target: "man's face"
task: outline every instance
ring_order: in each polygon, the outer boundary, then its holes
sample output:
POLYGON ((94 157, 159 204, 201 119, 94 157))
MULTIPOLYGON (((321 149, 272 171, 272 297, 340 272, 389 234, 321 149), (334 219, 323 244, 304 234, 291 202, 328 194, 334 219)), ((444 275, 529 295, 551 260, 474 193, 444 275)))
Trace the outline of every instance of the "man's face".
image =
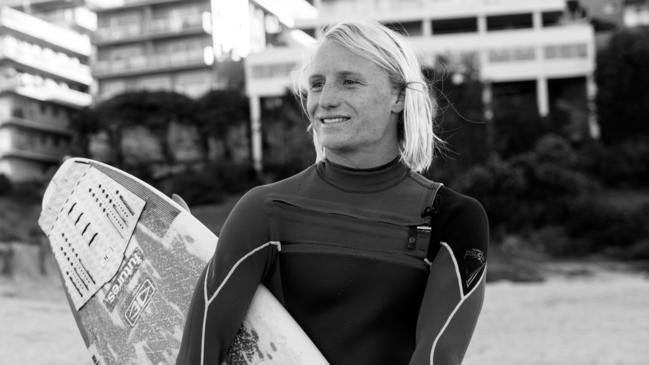
POLYGON ((398 155, 397 121, 398 113, 402 111, 403 105, 399 98, 399 92, 391 85, 387 72, 371 61, 352 52, 346 48, 330 40, 325 40, 317 51, 308 74, 307 110, 312 124, 321 145, 325 148, 327 158, 335 162, 345 161, 352 162, 353 167, 370 167, 362 164, 377 165, 391 160, 398 155))

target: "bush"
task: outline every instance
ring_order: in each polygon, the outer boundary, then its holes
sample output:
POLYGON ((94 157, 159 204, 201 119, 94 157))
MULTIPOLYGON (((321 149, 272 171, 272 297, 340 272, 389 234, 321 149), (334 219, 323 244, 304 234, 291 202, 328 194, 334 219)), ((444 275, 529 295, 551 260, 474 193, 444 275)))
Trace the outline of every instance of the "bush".
POLYGON ((522 170, 510 164, 509 162, 494 158, 489 161, 483 166, 475 166, 451 183, 452 187, 463 193, 475 198, 482 203, 488 215, 492 232, 498 234, 520 230, 526 225, 527 219, 526 209, 523 198, 525 193, 528 189, 527 182, 522 170))
POLYGON ((247 165, 225 164, 211 164, 204 168, 187 168, 183 172, 167 177, 158 184, 165 193, 169 195, 173 193, 180 195, 190 206, 195 205, 214 204, 222 202, 227 194, 239 193, 249 189, 258 183, 255 177, 255 173, 251 166, 247 165))
POLYGON ((40 204, 46 187, 45 183, 38 181, 26 181, 19 184, 13 184, 11 195, 15 197, 19 197, 20 201, 29 204, 31 203, 40 204))
POLYGON ((622 209, 609 203, 590 199, 582 199, 574 202, 570 209, 570 218, 565 223, 566 229, 570 237, 587 239, 592 245, 592 252, 600 252, 626 248, 649 237, 649 228, 646 224, 649 220, 649 203, 632 210, 622 209))
POLYGON ((621 30, 613 34, 606 48, 602 49, 597 55, 595 76, 598 92, 595 100, 597 107, 602 140, 606 143, 615 143, 640 135, 649 136, 649 123, 645 120, 649 112, 649 94, 646 90, 646 86, 649 81, 649 70, 646 66, 649 62, 649 27, 637 27, 621 30))
POLYGON ((8 177, 4 174, 0 174, 0 196, 9 194, 12 190, 12 184, 8 177))
POLYGON ((168 196, 174 193, 180 195, 186 201, 189 206, 220 203, 224 200, 223 182, 219 179, 217 174, 211 169, 207 169, 199 171, 188 170, 183 173, 165 178, 159 185, 168 196))
POLYGON ((649 186, 649 137, 637 137, 613 145, 607 146, 597 142, 590 143, 582 147, 578 154, 578 164, 580 168, 594 176, 607 186, 616 187, 636 187, 641 188, 649 186))
POLYGON ((573 168, 574 153, 567 142, 560 137, 554 136, 546 136, 540 140, 533 151, 515 156, 508 160, 492 159, 486 165, 472 168, 451 184, 456 189, 481 201, 488 214, 492 230, 497 233, 526 231, 553 224, 561 224, 569 215, 569 207, 574 198, 590 194, 598 190, 599 186, 591 181, 589 177, 573 168))

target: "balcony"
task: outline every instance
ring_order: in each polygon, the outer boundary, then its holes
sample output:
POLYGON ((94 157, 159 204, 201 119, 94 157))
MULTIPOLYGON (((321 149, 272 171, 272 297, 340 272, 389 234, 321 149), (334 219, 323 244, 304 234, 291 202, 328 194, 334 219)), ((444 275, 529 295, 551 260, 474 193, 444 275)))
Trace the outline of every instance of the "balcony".
MULTIPOLYGON (((66 155, 66 152, 62 151, 55 154, 48 152, 41 152, 25 149, 8 148, 4 150, 0 150, 0 160, 3 160, 11 158, 38 162, 55 163, 61 163, 62 157, 66 155)), ((30 180, 28 179, 18 179, 21 180, 30 180)))
MULTIPOLYGON (((91 44, 88 37, 75 32, 49 23, 37 18, 7 7, 0 7, 0 25, 14 30, 20 33, 25 34, 34 39, 38 39, 42 41, 84 57, 88 57, 91 52, 91 44)), ((2 46, 0 50, 5 49, 2 46)))
POLYGON ((92 5, 90 9, 98 13, 115 10, 120 10, 128 8, 134 8, 147 6, 152 5, 177 2, 182 2, 182 0, 102 0, 98 1, 95 1, 92 5))
POLYGON ((187 69, 193 69, 206 67, 210 67, 213 55, 210 48, 208 47, 204 50, 194 50, 185 52, 171 53, 164 53, 134 56, 127 59, 103 60, 97 61, 93 66, 93 75, 97 78, 105 78, 125 76, 136 74, 149 73, 187 69))
POLYGON ((10 91, 29 98, 41 101, 45 101, 59 104, 71 107, 77 109, 91 105, 92 99, 88 93, 81 92, 70 88, 64 85, 53 82, 33 83, 29 83, 22 80, 18 77, 0 79, 0 92, 5 91, 10 91))
POLYGON ((565 7, 565 0, 425 0, 339 0, 337 1, 323 3, 318 9, 318 17, 296 18, 296 27, 301 28, 318 28, 324 25, 333 24, 342 20, 374 20, 388 23, 398 21, 414 21, 426 19, 464 18, 482 15, 492 15, 526 13, 552 11, 563 11, 565 7))
POLYGON ((90 68, 86 65, 80 63, 78 59, 68 57, 50 50, 44 49, 37 46, 31 46, 23 43, 17 42, 10 38, 0 38, 0 59, 5 58, 32 69, 40 71, 61 78, 86 85, 90 85, 93 82, 90 74, 90 68))
POLYGON ((204 24, 203 19, 199 14, 197 18, 181 19, 176 18, 168 19, 156 19, 148 22, 128 24, 119 27, 101 28, 97 30, 94 36, 94 43, 98 46, 121 43, 134 42, 156 38, 175 37, 198 34, 203 34, 207 35, 210 33, 209 24, 204 24))
MULTIPOLYGON (((0 129, 3 129, 7 127, 12 127, 20 129, 36 131, 59 135, 67 137, 71 136, 72 134, 68 129, 60 126, 54 126, 47 123, 33 121, 25 119, 13 117, 5 118, 0 117, 0 129)), ((23 141, 19 143, 18 142, 12 143, 13 147, 21 148, 27 150, 34 149, 34 144, 23 141)))

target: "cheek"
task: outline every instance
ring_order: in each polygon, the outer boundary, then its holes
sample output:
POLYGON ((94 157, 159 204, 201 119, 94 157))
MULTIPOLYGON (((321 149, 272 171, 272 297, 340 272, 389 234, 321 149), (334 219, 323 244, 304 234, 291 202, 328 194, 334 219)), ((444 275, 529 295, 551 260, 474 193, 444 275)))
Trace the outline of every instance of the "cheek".
POLYGON ((306 97, 306 109, 308 116, 310 120, 312 119, 315 113, 317 104, 316 99, 310 94, 309 93, 306 97))

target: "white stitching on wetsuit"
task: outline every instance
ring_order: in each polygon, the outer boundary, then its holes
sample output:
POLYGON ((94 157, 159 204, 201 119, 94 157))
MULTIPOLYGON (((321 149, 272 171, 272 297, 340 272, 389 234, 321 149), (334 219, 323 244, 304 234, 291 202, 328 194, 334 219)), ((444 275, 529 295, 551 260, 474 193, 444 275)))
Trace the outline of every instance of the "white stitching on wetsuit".
POLYGON ((211 260, 208 264, 204 281, 204 297, 205 305, 203 319, 201 349, 201 359, 200 364, 204 365, 205 345, 205 337, 207 313, 210 305, 217 296, 226 283, 240 264, 249 257, 268 246, 273 245, 277 246, 279 251, 281 244, 277 241, 270 241, 252 250, 242 257, 235 263, 221 283, 212 296, 208 300, 207 281, 209 276, 211 260))
MULTIPOLYGON (((450 323, 451 320, 464 302, 473 294, 480 285, 476 285, 468 294, 464 295, 463 293, 459 267, 452 250, 450 246, 445 242, 440 242, 442 246, 446 248, 449 252, 453 262, 455 271, 458 281, 458 286, 460 293, 460 300, 451 313, 447 319, 444 325, 436 337, 431 348, 430 355, 430 365, 433 365, 434 355, 434 351, 439 340, 446 329, 450 323)), ((486 273, 487 266, 485 265, 479 281, 482 281, 486 273)))

